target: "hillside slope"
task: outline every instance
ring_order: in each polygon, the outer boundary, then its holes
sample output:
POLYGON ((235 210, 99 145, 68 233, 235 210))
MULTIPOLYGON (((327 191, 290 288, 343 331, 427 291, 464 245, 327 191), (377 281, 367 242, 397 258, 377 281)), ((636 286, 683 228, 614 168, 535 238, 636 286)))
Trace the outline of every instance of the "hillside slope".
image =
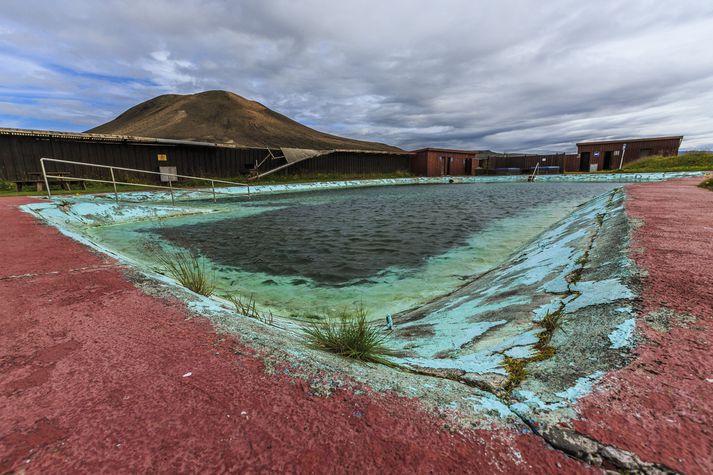
POLYGON ((208 91, 195 94, 185 95, 172 94, 159 96, 130 108, 113 120, 87 132, 226 143, 252 147, 287 147, 321 149, 346 149, 398 151, 400 149, 384 144, 350 139, 324 133, 305 126, 256 102, 227 91, 208 91))

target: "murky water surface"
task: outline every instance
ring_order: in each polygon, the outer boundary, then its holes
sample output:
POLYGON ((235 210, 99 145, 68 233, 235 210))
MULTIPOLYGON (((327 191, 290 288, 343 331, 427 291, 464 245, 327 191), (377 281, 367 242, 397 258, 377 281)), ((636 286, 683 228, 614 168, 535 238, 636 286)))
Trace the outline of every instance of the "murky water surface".
POLYGON ((369 310, 383 314, 404 309, 456 288, 466 278, 499 264, 509 255, 584 202, 617 186, 612 184, 582 183, 493 183, 489 184, 423 185, 364 188, 272 195, 218 205, 223 211, 207 217, 170 219, 160 224, 123 225, 100 231, 101 239, 136 256, 140 254, 139 242, 158 239, 178 247, 192 249, 209 259, 221 281, 222 291, 254 294, 258 302, 284 315, 320 312, 355 303, 363 303, 369 310))

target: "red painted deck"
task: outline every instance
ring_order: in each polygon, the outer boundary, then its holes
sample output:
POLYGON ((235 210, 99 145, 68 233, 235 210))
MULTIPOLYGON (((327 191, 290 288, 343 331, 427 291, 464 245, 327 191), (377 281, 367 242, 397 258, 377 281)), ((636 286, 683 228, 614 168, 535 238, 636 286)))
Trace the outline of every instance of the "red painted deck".
POLYGON ((585 419, 575 425, 577 430, 601 441, 637 453, 643 460, 659 462, 688 474, 713 474, 713 192, 694 186, 702 180, 694 178, 667 182, 635 185, 628 188, 627 210, 632 217, 642 219, 645 224, 635 232, 632 257, 647 273, 643 295, 643 315, 665 308, 695 316, 695 322, 675 322, 669 332, 657 332, 639 318, 637 325, 648 340, 636 349, 637 359, 627 367, 608 376, 599 391, 579 403, 585 419))
MULTIPOLYGON (((188 318, 184 306, 147 296, 128 282, 114 262, 40 224, 16 208, 28 198, 0 198, 2 264, 0 278, 0 472, 23 471, 28 473, 281 471, 332 472, 402 472, 559 473, 588 472, 591 468, 547 447, 537 436, 509 431, 468 431, 452 434, 443 429, 443 420, 424 411, 418 402, 389 395, 351 393, 340 389, 328 397, 314 397, 302 380, 264 373, 262 362, 247 349, 236 354, 237 341, 214 333, 208 321, 188 318)), ((634 247, 643 246, 646 252, 634 257, 649 273, 643 299, 645 313, 663 306, 697 316, 695 323, 673 327, 669 333, 658 333, 639 323, 649 340, 637 349, 638 357, 631 365, 608 376, 603 386, 580 404, 585 417, 575 425, 582 433, 638 454, 645 461, 660 462, 687 473, 713 473, 713 352, 710 345, 713 338, 713 193, 695 187, 696 180, 630 186, 628 212, 646 222, 636 233, 634 247)))

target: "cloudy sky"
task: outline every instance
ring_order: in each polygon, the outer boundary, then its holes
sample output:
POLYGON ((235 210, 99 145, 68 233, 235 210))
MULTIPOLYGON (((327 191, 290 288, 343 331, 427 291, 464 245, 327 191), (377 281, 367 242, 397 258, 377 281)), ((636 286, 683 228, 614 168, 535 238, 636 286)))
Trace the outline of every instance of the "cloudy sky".
POLYGON ((189 93, 212 89, 228 89, 323 131, 406 147, 439 146, 517 151, 571 150, 578 139, 685 134, 684 149, 713 148, 713 1, 582 0, 388 0, 343 1, 325 0, 242 0, 62 1, 4 0, 0 17, 0 127, 13 127, 81 131, 107 121, 137 103, 163 93, 189 93))

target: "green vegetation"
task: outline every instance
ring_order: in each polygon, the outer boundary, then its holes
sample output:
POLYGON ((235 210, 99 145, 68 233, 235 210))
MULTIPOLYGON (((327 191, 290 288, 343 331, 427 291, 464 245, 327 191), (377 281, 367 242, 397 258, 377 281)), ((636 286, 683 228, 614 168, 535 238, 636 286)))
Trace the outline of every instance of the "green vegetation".
POLYGON ((648 172, 670 172, 693 171, 704 171, 713 170, 713 153, 707 152, 693 152, 680 155, 665 157, 657 156, 647 157, 625 165, 622 170, 616 170, 619 172, 631 173, 648 172))
POLYGON ((527 373, 526 366, 529 361, 528 359, 519 359, 505 356, 503 366, 508 374, 508 378, 502 387, 503 394, 508 397, 511 395, 512 391, 518 387, 527 377, 527 373))
POLYGON ((368 322, 366 312, 363 307, 358 306, 351 311, 344 310, 335 316, 322 322, 313 323, 304 331, 310 344, 314 348, 332 352, 342 356, 362 361, 379 363, 394 366, 385 357, 395 353, 386 346, 387 337, 377 325, 368 322))
POLYGON ((14 183, 8 181, 2 180, 0 180, 0 194, 11 192, 15 191, 16 188, 14 183))
POLYGON ((202 295, 207 296, 212 295, 216 287, 214 275, 208 270, 204 259, 198 258, 195 254, 185 251, 170 252, 162 250, 156 250, 155 252, 157 259, 162 265, 167 273, 182 285, 190 290, 202 295))
POLYGON ((550 344, 553 335, 556 329, 560 328, 562 315, 561 308, 553 313, 547 312, 541 321, 537 323, 543 329, 538 335, 538 342, 533 346, 537 353, 527 358, 514 358, 507 356, 504 357, 503 366, 507 373, 508 377, 501 387, 501 397, 510 397, 512 391, 518 387, 527 377, 527 364, 534 362, 543 361, 552 357, 556 354, 556 348, 550 344))
POLYGON ((551 313, 548 311, 543 318, 538 324, 545 329, 541 334, 546 334, 546 338, 540 337, 540 343, 545 339, 545 344, 549 343, 552 334, 556 329, 560 327, 560 321, 562 316, 561 311, 558 311, 551 313))
POLYGON ((270 312, 260 312, 257 308, 253 295, 245 301, 238 295, 229 295, 224 297, 233 304, 236 312, 240 315, 255 319, 263 323, 270 325, 273 323, 274 315, 270 312))
POLYGON ((709 178, 708 178, 702 182, 698 185, 700 187, 708 190, 713 191, 713 177, 709 178))

